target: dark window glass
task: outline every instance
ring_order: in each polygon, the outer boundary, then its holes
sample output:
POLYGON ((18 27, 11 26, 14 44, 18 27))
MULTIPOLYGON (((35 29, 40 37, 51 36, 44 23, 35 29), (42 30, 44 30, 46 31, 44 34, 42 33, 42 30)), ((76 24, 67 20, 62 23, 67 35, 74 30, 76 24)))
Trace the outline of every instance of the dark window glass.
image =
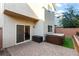
POLYGON ((50 25, 48 25, 48 32, 52 32, 52 26, 50 25))
POLYGON ((17 43, 25 41, 24 40, 24 25, 17 25, 17 43))
POLYGON ((30 26, 25 26, 25 40, 29 40, 30 38, 30 26))

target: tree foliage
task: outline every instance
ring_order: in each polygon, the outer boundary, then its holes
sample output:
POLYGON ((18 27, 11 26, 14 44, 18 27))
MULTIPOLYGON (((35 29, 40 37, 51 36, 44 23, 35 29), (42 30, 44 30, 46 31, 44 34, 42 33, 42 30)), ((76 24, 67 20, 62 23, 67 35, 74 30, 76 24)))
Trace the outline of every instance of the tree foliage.
POLYGON ((60 24, 65 28, 79 28, 79 16, 78 12, 79 14, 78 10, 77 10, 72 6, 68 7, 70 8, 66 8, 66 12, 63 13, 63 16, 61 20, 60 19, 60 24))

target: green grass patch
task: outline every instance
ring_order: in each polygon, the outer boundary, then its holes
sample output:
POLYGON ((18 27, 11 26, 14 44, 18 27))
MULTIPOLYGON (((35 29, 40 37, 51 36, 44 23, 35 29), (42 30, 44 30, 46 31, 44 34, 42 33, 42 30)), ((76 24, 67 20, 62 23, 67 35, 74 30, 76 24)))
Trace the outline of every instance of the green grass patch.
POLYGON ((69 48, 74 48, 74 43, 73 45, 72 37, 65 37, 63 46, 69 48))

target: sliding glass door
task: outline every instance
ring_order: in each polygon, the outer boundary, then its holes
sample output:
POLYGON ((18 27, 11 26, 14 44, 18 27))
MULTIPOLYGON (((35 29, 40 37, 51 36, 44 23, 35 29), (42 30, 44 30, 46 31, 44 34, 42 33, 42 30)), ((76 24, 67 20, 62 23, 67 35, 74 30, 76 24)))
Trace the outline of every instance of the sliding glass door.
POLYGON ((17 43, 18 43, 22 42, 26 40, 30 40, 30 26, 21 25, 17 25, 17 43))

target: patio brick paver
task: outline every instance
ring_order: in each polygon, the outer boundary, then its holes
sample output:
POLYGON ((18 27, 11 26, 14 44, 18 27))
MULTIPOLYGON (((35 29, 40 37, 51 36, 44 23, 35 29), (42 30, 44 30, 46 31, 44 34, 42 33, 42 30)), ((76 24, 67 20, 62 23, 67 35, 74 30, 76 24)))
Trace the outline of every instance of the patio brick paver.
POLYGON ((46 42, 38 43, 31 41, 32 42, 25 43, 15 46, 7 48, 7 49, 11 55, 16 56, 77 56, 77 54, 75 50, 73 49, 71 49, 60 46, 52 44, 46 42))

